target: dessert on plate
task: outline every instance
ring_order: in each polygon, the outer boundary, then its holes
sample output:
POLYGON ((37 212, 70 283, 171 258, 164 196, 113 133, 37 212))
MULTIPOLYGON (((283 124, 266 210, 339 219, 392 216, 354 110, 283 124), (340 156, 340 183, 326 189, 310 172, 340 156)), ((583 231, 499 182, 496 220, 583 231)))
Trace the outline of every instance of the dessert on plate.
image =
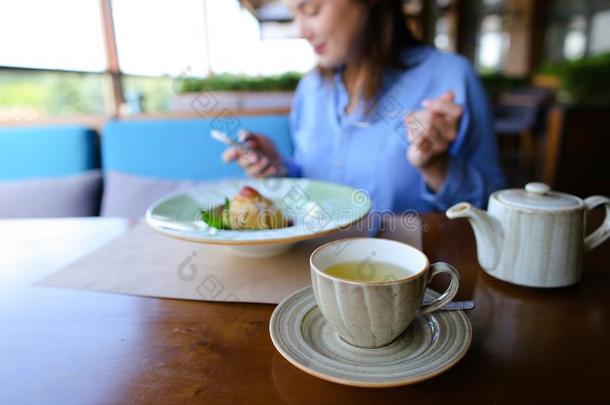
POLYGON ((201 218, 207 225, 218 229, 229 230, 267 230, 283 228, 291 225, 290 221, 284 217, 282 213, 272 201, 262 195, 255 189, 245 185, 237 194, 230 199, 226 197, 224 205, 208 210, 201 209, 201 218))

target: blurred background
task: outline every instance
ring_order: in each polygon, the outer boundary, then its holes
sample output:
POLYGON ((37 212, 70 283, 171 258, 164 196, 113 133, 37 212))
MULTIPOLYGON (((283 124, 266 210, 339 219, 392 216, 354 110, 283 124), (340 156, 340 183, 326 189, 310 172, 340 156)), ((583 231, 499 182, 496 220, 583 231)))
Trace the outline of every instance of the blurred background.
MULTIPOLYGON (((0 0, 0 149, 3 129, 34 127, 41 129, 63 125, 81 125, 103 135, 103 128, 111 120, 187 119, 212 117, 227 109, 235 116, 287 114, 292 92, 301 75, 315 65, 315 56, 306 41, 297 38, 288 10, 278 0, 53 0, 0 0), (213 95, 215 105, 197 109, 202 94, 213 95)), ((404 2, 405 20, 422 40, 442 50, 464 54, 477 68, 492 104, 503 163, 510 185, 520 187, 532 179, 548 182, 553 188, 581 195, 610 192, 610 158, 610 0, 571 1, 561 0, 410 0, 404 2)), ((0 180, 21 177, 0 166, 0 180)))

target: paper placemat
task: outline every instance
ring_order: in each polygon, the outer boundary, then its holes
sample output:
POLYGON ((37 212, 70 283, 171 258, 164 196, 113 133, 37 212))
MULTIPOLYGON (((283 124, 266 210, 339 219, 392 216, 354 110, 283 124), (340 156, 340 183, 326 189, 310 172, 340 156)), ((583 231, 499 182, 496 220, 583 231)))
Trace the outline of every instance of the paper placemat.
MULTIPOLYGON (((209 245, 173 239, 156 233, 145 223, 139 222, 119 237, 103 247, 48 276, 35 284, 40 286, 68 288, 163 298, 214 301, 226 301, 276 304, 295 290, 310 285, 309 256, 316 247, 331 240, 352 236, 366 236, 366 232, 355 230, 341 232, 331 236, 300 243, 283 255, 265 258, 250 258, 237 255, 226 246, 209 245)), ((391 239, 401 240, 421 249, 420 218, 414 217, 409 226, 399 226, 397 230, 391 233, 391 239)))

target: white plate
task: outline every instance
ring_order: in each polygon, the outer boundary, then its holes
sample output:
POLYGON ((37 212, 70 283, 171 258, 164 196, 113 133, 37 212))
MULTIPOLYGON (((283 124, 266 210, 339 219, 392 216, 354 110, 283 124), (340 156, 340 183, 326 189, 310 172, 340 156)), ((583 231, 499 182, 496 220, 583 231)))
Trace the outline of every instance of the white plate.
POLYGON ((296 242, 326 235, 348 227, 365 217, 371 209, 371 200, 367 193, 347 186, 307 179, 273 178, 269 179, 245 179, 214 182, 183 192, 174 193, 156 202, 147 210, 146 220, 152 228, 168 236, 196 242, 227 245, 237 248, 239 253, 252 256, 267 256, 283 252, 296 242), (282 213, 293 220, 293 226, 272 230, 243 231, 233 230, 219 230, 208 226, 201 218, 200 209, 209 209, 223 204, 225 197, 232 198, 244 186, 253 187, 266 197, 272 200, 282 213))

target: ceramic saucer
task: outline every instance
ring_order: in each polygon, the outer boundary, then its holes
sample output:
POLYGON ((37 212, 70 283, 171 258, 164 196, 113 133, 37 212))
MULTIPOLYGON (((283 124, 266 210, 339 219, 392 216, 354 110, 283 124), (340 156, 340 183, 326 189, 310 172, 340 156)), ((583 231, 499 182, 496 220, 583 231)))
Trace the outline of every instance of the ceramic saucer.
MULTIPOLYGON (((447 370, 458 362, 466 353, 471 343, 472 329, 469 319, 462 311, 441 311, 416 318, 405 332, 393 342, 381 348, 371 349, 358 348, 343 341, 326 321, 316 305, 312 288, 308 287, 294 293, 279 304, 274 311, 270 323, 270 336, 277 350, 291 363, 302 370, 317 377, 337 383, 355 386, 370 387, 387 387, 411 384, 433 377, 447 370)), ((429 290, 426 293, 426 298, 433 299, 439 295, 429 290)))

